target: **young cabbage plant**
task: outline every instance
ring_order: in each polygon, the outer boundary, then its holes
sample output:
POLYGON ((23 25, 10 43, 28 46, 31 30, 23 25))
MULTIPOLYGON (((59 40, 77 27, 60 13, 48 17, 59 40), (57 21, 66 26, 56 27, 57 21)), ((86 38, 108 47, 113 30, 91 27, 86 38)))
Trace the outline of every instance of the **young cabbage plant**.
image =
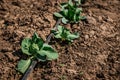
POLYGON ((58 28, 58 30, 57 31, 53 30, 52 31, 54 35, 55 38, 60 39, 63 41, 73 42, 73 39, 75 39, 79 37, 79 34, 77 33, 72 33, 74 34, 70 33, 70 31, 66 28, 64 27, 59 25, 58 28))
POLYGON ((49 45, 43 42, 43 40, 39 37, 38 37, 37 33, 33 33, 35 34, 32 36, 32 39, 28 38, 26 38, 22 41, 21 48, 23 53, 29 56, 30 57, 26 60, 20 60, 17 66, 17 70, 21 72, 22 73, 23 73, 27 70, 30 65, 32 61, 33 60, 37 59, 41 61, 51 60, 59 58, 58 57, 58 53, 49 45))
POLYGON ((58 18, 62 18, 62 23, 66 24, 69 23, 76 23, 80 21, 81 20, 85 19, 85 17, 83 16, 81 16, 82 8, 78 8, 78 6, 71 1, 73 0, 69 0, 69 2, 67 3, 62 3, 61 6, 61 11, 59 12, 55 12, 54 15, 58 18))

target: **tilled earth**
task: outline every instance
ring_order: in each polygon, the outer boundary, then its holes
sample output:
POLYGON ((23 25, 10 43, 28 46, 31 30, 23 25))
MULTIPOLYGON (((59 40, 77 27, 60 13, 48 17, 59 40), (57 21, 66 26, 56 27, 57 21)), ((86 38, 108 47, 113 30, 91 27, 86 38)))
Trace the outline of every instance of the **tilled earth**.
MULTIPOLYGON (((80 21, 80 23, 72 25, 69 24, 65 26, 73 32, 79 32, 80 34, 80 38, 75 40, 72 44, 68 45, 57 41, 57 40, 52 39, 50 44, 57 50, 59 54, 59 58, 56 60, 48 62, 42 63, 43 62, 38 63, 35 68, 31 75, 30 75, 28 80, 120 80, 120 0, 87 0, 85 4, 82 4, 83 11, 83 15, 87 16, 87 21, 80 21)), ((56 21, 53 16, 53 13, 59 11, 59 4, 68 0, 0 0, 0 80, 20 80, 23 75, 19 73, 16 69, 17 64, 20 59, 25 57, 21 51, 20 48, 21 41, 26 37, 31 37, 34 32, 36 31, 43 40, 46 40, 46 37, 50 34, 50 30, 55 26, 56 21)))

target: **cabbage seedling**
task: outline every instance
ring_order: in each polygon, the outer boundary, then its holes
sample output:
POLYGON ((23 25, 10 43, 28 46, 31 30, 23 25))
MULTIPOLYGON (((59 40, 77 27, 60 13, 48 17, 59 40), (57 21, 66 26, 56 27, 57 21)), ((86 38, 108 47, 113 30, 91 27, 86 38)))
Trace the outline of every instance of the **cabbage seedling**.
POLYGON ((57 59, 58 57, 58 53, 49 45, 43 42, 43 41, 39 36, 38 38, 37 32, 36 34, 35 32, 32 38, 33 39, 27 38, 26 38, 22 41, 21 48, 23 53, 29 56, 30 57, 26 60, 20 60, 17 66, 17 70, 21 72, 22 73, 23 73, 27 70, 30 65, 32 60, 39 59, 37 60, 43 61, 57 59))
POLYGON ((58 30, 57 31, 53 30, 52 31, 54 35, 55 38, 60 39, 63 41, 66 41, 73 42, 73 39, 75 39, 79 37, 79 34, 77 33, 72 33, 74 34, 70 33, 70 31, 66 28, 64 27, 59 25, 58 28, 58 30))
POLYGON ((55 12, 54 15, 58 18, 62 18, 62 23, 66 24, 69 23, 76 23, 80 21, 81 20, 85 19, 85 17, 83 16, 81 16, 82 8, 78 8, 78 6, 71 1, 73 0, 69 0, 69 2, 67 3, 62 3, 61 6, 61 11, 59 12, 55 12))

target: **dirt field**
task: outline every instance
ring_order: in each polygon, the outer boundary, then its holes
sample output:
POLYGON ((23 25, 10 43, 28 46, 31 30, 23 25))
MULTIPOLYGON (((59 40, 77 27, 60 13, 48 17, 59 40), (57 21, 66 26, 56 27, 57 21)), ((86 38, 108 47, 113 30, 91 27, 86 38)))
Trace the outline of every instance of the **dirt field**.
MULTIPOLYGON (((87 16, 87 21, 79 21, 81 22, 70 27, 70 24, 66 25, 64 25, 72 31, 72 33, 76 31, 80 33, 80 38, 75 40, 74 41, 71 45, 62 44, 57 41, 53 40, 52 40, 50 44, 57 50, 59 54, 59 58, 58 59, 51 62, 46 62, 44 63, 40 62, 35 68, 33 72, 30 76, 28 80, 120 80, 120 0, 87 0, 85 4, 82 5, 83 11, 83 15, 87 16)), ((26 37, 31 37, 35 31, 36 31, 43 40, 45 40, 48 35, 49 35, 50 31, 54 26, 56 22, 56 21, 53 17, 53 13, 59 11, 59 6, 57 5, 68 0, 0 0, 0 80, 20 80, 23 75, 16 71, 16 66, 19 60, 24 57, 23 53, 21 52, 20 45, 22 40, 26 37)))

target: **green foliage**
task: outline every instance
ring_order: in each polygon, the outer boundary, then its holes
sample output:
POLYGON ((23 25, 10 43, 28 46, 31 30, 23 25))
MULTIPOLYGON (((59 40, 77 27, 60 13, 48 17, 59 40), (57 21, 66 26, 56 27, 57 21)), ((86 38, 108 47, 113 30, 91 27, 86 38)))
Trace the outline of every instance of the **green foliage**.
POLYGON ((58 27, 58 31, 52 30, 53 34, 54 34, 55 38, 61 39, 62 41, 66 41, 73 42, 73 39, 75 39, 79 37, 79 34, 77 33, 72 33, 74 34, 70 33, 70 31, 66 28, 64 27, 59 25, 58 27))
MULTIPOLYGON (((86 18, 83 16, 81 16, 82 8, 78 8, 78 6, 71 1, 73 0, 69 0, 69 2, 67 3, 62 3, 61 6, 61 11, 59 12, 55 12, 54 15, 58 18, 62 18, 62 22, 65 24, 69 23, 67 22, 72 23, 76 23, 80 21, 78 20, 82 20, 86 18)), ((81 4, 80 2, 79 4, 81 4)), ((77 1, 78 1, 79 0, 77 0, 77 1)))
POLYGON ((32 38, 33 39, 27 38, 26 38, 22 41, 21 48, 23 53, 31 57, 27 60, 23 60, 19 61, 18 66, 18 70, 22 73, 24 73, 27 69, 31 63, 31 60, 34 59, 39 59, 41 61, 51 60, 59 58, 58 57, 58 53, 49 45, 43 42, 43 40, 39 37, 38 36, 35 32, 32 38))
POLYGON ((27 59, 29 60, 20 60, 17 66, 18 68, 16 69, 22 73, 24 73, 30 65, 31 63, 31 59, 27 59))
MULTIPOLYGON (((32 39, 30 38, 26 38, 22 41, 21 45, 21 49, 24 54, 28 55, 28 59, 25 60, 21 59, 18 64, 17 66, 17 70, 21 72, 21 73, 25 73, 28 68, 30 65, 32 61, 32 60, 36 60, 37 59, 41 61, 51 60, 59 58, 58 57, 58 53, 52 48, 53 47, 43 42, 43 40, 36 34, 38 33, 34 33, 34 36, 33 34, 32 39)), ((65 24, 70 23, 76 23, 80 21, 78 20, 82 20, 86 18, 83 16, 81 16, 82 8, 78 8, 79 5, 82 5, 80 4, 86 0, 73 0, 76 2, 74 3, 73 4, 72 0, 69 0, 69 2, 67 3, 62 3, 61 6, 61 11, 59 12, 54 13, 54 15, 58 18, 62 18, 62 22, 65 24)), ((73 40, 79 37, 79 34, 78 33, 74 33, 72 34, 68 29, 64 27, 59 25, 57 32, 56 30, 52 30, 53 35, 54 33, 55 38, 60 39, 63 41, 73 42, 73 40)), ((65 79, 64 75, 62 78, 65 79)), ((61 66, 65 66, 63 65, 61 64, 61 66)))

